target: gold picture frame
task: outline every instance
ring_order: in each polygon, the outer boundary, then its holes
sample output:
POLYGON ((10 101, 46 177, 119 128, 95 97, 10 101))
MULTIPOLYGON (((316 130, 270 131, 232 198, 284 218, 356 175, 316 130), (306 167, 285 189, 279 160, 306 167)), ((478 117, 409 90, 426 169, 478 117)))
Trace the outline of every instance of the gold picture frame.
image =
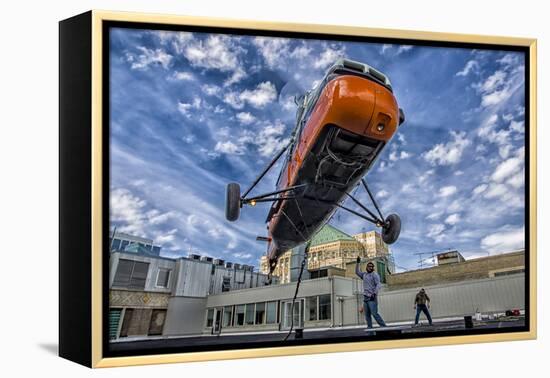
POLYGON ((60 226, 60 356, 93 368, 277 356, 458 344, 535 339, 537 335, 536 261, 537 153, 536 117, 537 113, 537 39, 383 29, 343 26, 265 22, 198 17, 102 11, 95 10, 60 22, 60 226), (110 22, 160 25, 205 27, 259 31, 319 34, 390 39, 413 43, 447 42, 465 44, 511 46, 525 48, 528 56, 528 87, 529 105, 525 112, 529 145, 528 156, 529 187, 528 252, 528 287, 529 315, 528 331, 438 337, 273 347, 251 349, 159 354, 119 357, 104 357, 104 311, 106 292, 104 288, 105 260, 104 254, 106 213, 108 203, 104 180, 105 125, 103 112, 105 35, 105 25, 110 22), (69 247, 74 240, 82 244, 84 253, 77 257, 69 247), (71 159, 74 155, 86 157, 89 167, 82 165, 75 166, 71 159), (88 147, 80 151, 77 146, 69 146, 76 139, 88 147), (78 202, 82 211, 70 210, 78 202), (75 59, 80 68, 68 67, 75 59), (82 297, 75 301, 77 294, 82 297))

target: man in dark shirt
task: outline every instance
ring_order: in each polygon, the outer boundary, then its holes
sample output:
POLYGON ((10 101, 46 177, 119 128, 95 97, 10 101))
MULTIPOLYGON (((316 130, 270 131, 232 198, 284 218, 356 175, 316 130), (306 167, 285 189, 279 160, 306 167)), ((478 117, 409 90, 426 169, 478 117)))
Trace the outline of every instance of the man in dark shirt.
POLYGON ((414 308, 416 310, 415 325, 418 325, 420 314, 423 311, 426 316, 431 327, 432 324, 432 319, 429 310, 430 299, 426 293, 423 287, 416 295, 415 299, 414 308))
POLYGON ((374 265, 372 262, 368 262, 366 272, 361 272, 359 264, 360 264, 361 258, 357 256, 356 270, 356 274, 362 279, 363 283, 364 307, 363 305, 368 328, 372 328, 372 323, 371 314, 380 326, 385 327, 386 325, 383 319, 378 313, 377 298, 380 287, 380 278, 377 272, 374 271, 374 265))

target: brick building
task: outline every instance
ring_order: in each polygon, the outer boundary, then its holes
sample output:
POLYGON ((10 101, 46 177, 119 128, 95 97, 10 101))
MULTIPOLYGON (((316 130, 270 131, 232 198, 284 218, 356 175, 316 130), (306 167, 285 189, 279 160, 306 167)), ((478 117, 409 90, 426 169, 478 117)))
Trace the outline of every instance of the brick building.
MULTIPOLYGON (((393 274, 387 276, 387 285, 389 290, 393 290, 423 286, 472 280, 496 277, 525 272, 525 250, 519 250, 513 252, 478 258, 466 260, 461 256, 456 258, 454 264, 447 261, 443 264, 428 268, 393 274)), ((352 269, 348 265, 348 271, 352 269)))

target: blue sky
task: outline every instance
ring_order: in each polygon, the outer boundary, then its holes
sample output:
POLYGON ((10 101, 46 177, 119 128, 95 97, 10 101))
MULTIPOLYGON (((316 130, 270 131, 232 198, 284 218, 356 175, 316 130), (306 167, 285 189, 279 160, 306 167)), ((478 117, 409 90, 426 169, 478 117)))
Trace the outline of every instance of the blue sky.
MULTIPOLYGON (((384 213, 398 212, 403 222, 400 239, 390 247, 400 269, 418 267, 417 253, 456 248, 467 258, 510 251, 524 246, 524 140, 525 111, 524 54, 515 52, 330 41, 125 29, 112 29, 110 64, 111 122, 111 183, 110 204, 111 225, 122 231, 151 238, 163 247, 162 254, 169 257, 187 255, 189 251, 256 266, 266 246, 254 240, 257 235, 265 235, 265 218, 269 204, 245 208, 238 222, 226 222, 224 215, 225 184, 238 181, 245 188, 286 142, 294 124, 296 107, 292 97, 311 89, 336 59, 344 57, 367 63, 387 74, 393 84, 395 96, 406 115, 406 120, 366 177, 384 213)), ((371 224, 339 211, 330 223, 351 234, 373 229, 371 224)), ((273 190, 278 172, 277 165, 257 188, 256 193, 273 190)), ((367 194, 358 189, 357 196, 368 204, 367 194)))

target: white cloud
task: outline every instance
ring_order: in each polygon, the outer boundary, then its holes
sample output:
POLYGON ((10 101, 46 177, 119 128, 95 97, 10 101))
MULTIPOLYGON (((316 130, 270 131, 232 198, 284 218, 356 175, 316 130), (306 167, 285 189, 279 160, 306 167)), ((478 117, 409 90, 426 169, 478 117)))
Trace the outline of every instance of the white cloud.
POLYGON ((147 210, 148 205, 146 201, 131 192, 130 190, 122 188, 115 188, 110 191, 110 219, 111 223, 116 224, 118 231, 132 234, 138 236, 149 237, 153 234, 155 235, 154 239, 156 244, 165 244, 173 241, 178 229, 171 229, 169 232, 159 231, 158 226, 167 224, 170 220, 175 219, 181 215, 175 211, 162 212, 156 209, 147 210))
POLYGON ((263 57, 266 63, 269 68, 275 68, 279 65, 285 63, 285 58, 288 57, 289 51, 288 53, 289 40, 285 38, 261 37, 256 37, 253 41, 254 45, 258 47, 260 53, 263 57))
POLYGON ((459 214, 457 213, 455 213, 450 215, 445 219, 445 223, 446 223, 450 225, 454 225, 458 223, 461 219, 459 214))
POLYGON ((482 138, 486 138, 490 136, 497 124, 498 120, 499 119, 498 114, 492 114, 482 122, 482 124, 478 130, 477 132, 478 136, 482 138))
POLYGON ((414 185, 411 183, 406 183, 402 186, 401 191, 404 193, 412 193, 413 191, 414 185))
POLYGON ((239 259, 248 259, 252 257, 252 254, 248 253, 240 252, 236 253, 233 253, 232 256, 239 259))
POLYGON ((503 57, 501 58, 496 61, 506 67, 509 67, 515 65, 519 63, 518 55, 509 53, 510 54, 507 54, 503 57))
POLYGON ((345 56, 345 49, 342 47, 337 48, 327 47, 320 55, 318 59, 313 64, 316 69, 322 69, 326 68, 336 62, 337 59, 345 56))
POLYGON ((471 86, 481 95, 481 107, 487 108, 498 107, 506 102, 517 90, 523 86, 524 82, 524 66, 520 65, 518 55, 512 55, 510 54, 497 61, 502 66, 483 80, 471 86))
POLYGON ((252 145, 257 147, 261 156, 271 156, 278 151, 289 142, 289 138, 282 138, 286 128, 286 125, 277 120, 275 123, 264 124, 259 133, 257 131, 243 130, 237 138, 231 141, 229 140, 225 140, 228 136, 225 137, 224 141, 218 141, 215 147, 216 152, 234 155, 242 155, 247 150, 247 146, 252 145))
POLYGON ((398 133, 397 135, 398 141, 402 144, 400 145, 405 146, 407 143, 405 136, 401 133, 398 133))
POLYGON ((493 114, 483 122, 477 131, 478 136, 482 139, 497 145, 499 149, 499 154, 501 158, 506 159, 510 154, 513 148, 513 145, 510 139, 511 135, 517 135, 522 133, 523 126, 522 122, 511 122, 508 129, 503 129, 497 130, 499 116, 497 114, 493 114))
POLYGON ((304 44, 305 45, 298 46, 290 53, 290 57, 302 60, 308 57, 312 50, 312 49, 308 47, 304 44))
POLYGON ((178 215, 176 212, 172 211, 166 212, 167 213, 162 213, 155 209, 148 212, 147 213, 147 217, 150 224, 154 225, 158 225, 163 224, 167 222, 172 219, 176 218, 178 215))
POLYGON ((138 46, 137 49, 142 53, 138 55, 126 52, 126 58, 127 62, 131 63, 131 69, 142 70, 146 70, 152 65, 159 65, 166 69, 167 69, 172 59, 172 56, 161 49, 157 49, 153 50, 142 46, 138 46))
POLYGON ((509 129, 517 133, 523 134, 525 130, 525 126, 524 121, 512 121, 511 123, 510 121, 509 129))
POLYGON ((209 96, 214 96, 219 95, 221 91, 221 87, 214 85, 205 84, 201 86, 201 90, 206 94, 209 96))
POLYGON ((228 154, 235 154, 239 155, 244 153, 241 147, 230 141, 226 141, 224 142, 217 142, 214 149, 217 152, 228 154))
POLYGON ((191 73, 183 71, 175 71, 172 77, 176 80, 187 81, 192 81, 195 79, 193 75, 191 73))
POLYGON ((481 248, 490 252, 507 252, 518 249, 524 248, 525 244, 525 232, 524 227, 515 228, 508 226, 503 228, 503 231, 491 234, 485 237, 481 241, 481 248))
POLYGON ((278 122, 264 128, 260 133, 259 137, 256 141, 257 146, 258 144, 260 154, 263 156, 272 156, 276 152, 283 148, 282 147, 288 143, 288 138, 284 139, 279 138, 284 132, 285 128, 284 124, 278 122))
POLYGON ((491 177, 492 181, 501 182, 505 180, 520 170, 523 166, 523 162, 520 158, 516 157, 512 157, 498 165, 491 177))
POLYGON ((479 64, 478 62, 474 60, 471 60, 467 62, 464 68, 460 71, 456 73, 456 76, 466 76, 471 72, 475 72, 479 70, 479 64))
POLYGON ((387 53, 385 52, 389 50, 393 47, 392 46, 391 44, 383 44, 381 48, 381 53, 383 54, 387 53))
POLYGON ((226 80, 223 83, 225 87, 229 86, 233 84, 237 83, 247 76, 245 71, 241 68, 237 67, 230 77, 226 80))
POLYGON ((284 110, 291 111, 295 111, 296 107, 297 107, 295 102, 294 100, 294 96, 286 96, 286 98, 282 99, 280 97, 279 102, 279 103, 283 108, 284 110))
POLYGON ((451 135, 453 140, 445 144, 438 144, 428 151, 423 154, 424 159, 433 165, 452 165, 459 162, 465 149, 470 143, 464 132, 459 132, 451 131, 451 135))
POLYGON ((486 107, 500 104, 500 103, 509 98, 512 92, 511 88, 507 87, 482 96, 482 106, 486 107))
POLYGON ((112 222, 122 222, 132 224, 139 224, 138 227, 130 227, 132 228, 141 231, 141 226, 145 219, 143 212, 147 202, 134 195, 129 190, 121 188, 111 190, 110 195, 110 216, 112 222))
POLYGON ((523 187, 525 178, 525 173, 523 169, 522 171, 514 175, 506 181, 506 183, 516 189, 523 187))
POLYGON ((490 92, 495 91, 498 87, 502 86, 507 76, 505 72, 501 70, 499 70, 494 73, 494 74, 490 76, 481 84, 480 89, 483 92, 490 92))
POLYGON ((442 234, 445 230, 445 226, 442 224, 435 224, 429 226, 427 236, 435 240, 436 241, 440 241, 445 236, 442 234))
POLYGON ((162 45, 166 45, 170 44, 175 49, 178 54, 182 53, 184 48, 191 42, 194 41, 193 33, 187 32, 161 31, 152 32, 160 39, 162 45))
POLYGON ((400 45, 397 50, 396 53, 396 55, 400 55, 402 53, 409 51, 414 47, 410 45, 400 45))
POLYGON ((399 160, 406 159, 412 156, 411 154, 405 151, 401 151, 399 154, 397 150, 393 150, 390 154, 389 156, 389 160, 391 161, 395 161, 399 160))
POLYGON ((460 210, 463 206, 463 200, 455 200, 447 207, 447 211, 450 212, 455 212, 460 210))
POLYGON ((442 187, 439 192, 439 196, 443 197, 447 197, 452 195, 456 193, 457 191, 457 190, 456 186, 444 186, 446 187, 442 187))
POLYGON ((433 213, 432 213, 427 216, 426 215, 426 219, 433 220, 438 219, 440 216, 441 218, 442 212, 435 212, 433 213))
POLYGON ((222 238, 225 234, 222 228, 220 227, 215 227, 213 228, 208 230, 208 235, 217 240, 222 238))
POLYGON ((185 103, 179 102, 178 105, 178 110, 184 115, 189 118, 192 114, 191 110, 193 109, 197 110, 201 108, 201 105, 202 101, 199 97, 195 97, 192 103, 185 103))
POLYGON ((251 113, 247 112, 241 112, 236 114, 236 118, 240 121, 239 122, 245 125, 248 125, 254 122, 256 119, 251 113))
POLYGON ((508 190, 506 186, 507 185, 501 184, 492 183, 484 194, 484 197, 489 199, 501 197, 508 193, 508 190))
POLYGON ((174 228, 165 233, 155 236, 155 243, 162 244, 173 242, 178 231, 178 230, 174 228))
POLYGON ((258 84, 256 88, 251 90, 247 89, 240 93, 232 92, 227 93, 224 97, 224 101, 236 109, 242 109, 246 103, 247 103, 256 108, 262 108, 269 103, 274 101, 277 97, 277 91, 275 85, 268 81, 258 84))
POLYGON ((419 183, 422 183, 427 180, 429 176, 433 175, 436 172, 432 169, 429 170, 425 172, 421 175, 420 175, 418 179, 419 183))
POLYGON ((244 103, 240 98, 238 93, 236 92, 228 92, 230 93, 226 93, 223 99, 224 102, 228 104, 232 107, 236 109, 241 109, 244 107, 244 103))
POLYGON ((386 190, 382 190, 380 191, 376 194, 376 198, 384 198, 388 196, 389 194, 386 190))
POLYGON ((192 65, 204 68, 217 69, 221 71, 233 71, 238 65, 238 59, 236 53, 231 47, 231 42, 229 38, 225 36, 211 35, 205 41, 195 40, 182 49, 183 55, 189 60, 192 65))
POLYGON ((389 53, 390 55, 397 56, 410 50, 414 47, 410 45, 401 45, 383 44, 380 50, 381 54, 385 55, 389 53))
POLYGON ((484 192, 488 187, 488 185, 486 184, 482 184, 478 186, 471 192, 475 195, 478 195, 484 192))
POLYGON ((228 86, 242 80, 246 75, 239 60, 239 54, 244 50, 234 42, 230 36, 210 35, 205 41, 191 38, 177 44, 179 49, 186 59, 188 59, 192 66, 209 69, 213 69, 230 73, 229 77, 223 85, 228 86))

